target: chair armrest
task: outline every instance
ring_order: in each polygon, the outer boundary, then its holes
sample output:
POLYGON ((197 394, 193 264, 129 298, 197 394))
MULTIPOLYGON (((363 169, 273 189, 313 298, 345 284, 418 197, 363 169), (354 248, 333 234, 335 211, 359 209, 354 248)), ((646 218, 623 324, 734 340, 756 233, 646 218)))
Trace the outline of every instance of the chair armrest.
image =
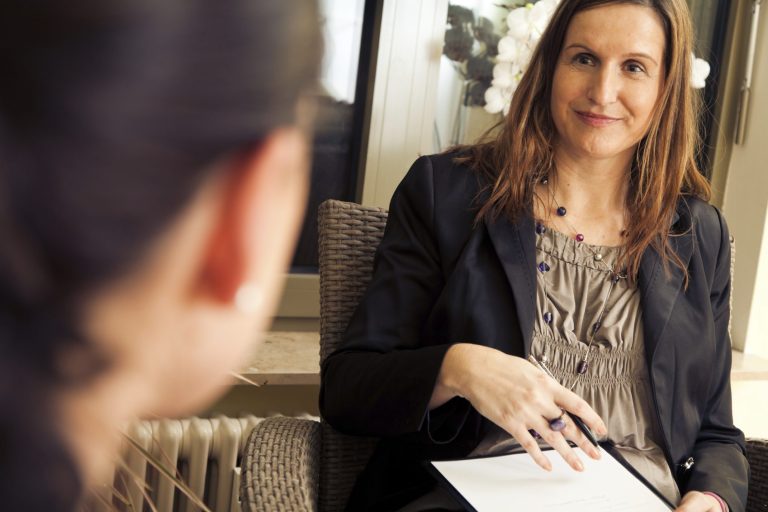
POLYGON ((244 446, 241 468, 242 473, 240 489, 242 510, 251 512, 272 511, 276 510, 292 512, 317 510, 319 481, 320 455, 320 423, 310 420, 285 417, 272 417, 264 420, 253 429, 244 446))
POLYGON ((747 440, 747 456, 750 466, 750 477, 747 503, 746 512, 768 511, 768 439, 759 439, 753 438, 747 440))

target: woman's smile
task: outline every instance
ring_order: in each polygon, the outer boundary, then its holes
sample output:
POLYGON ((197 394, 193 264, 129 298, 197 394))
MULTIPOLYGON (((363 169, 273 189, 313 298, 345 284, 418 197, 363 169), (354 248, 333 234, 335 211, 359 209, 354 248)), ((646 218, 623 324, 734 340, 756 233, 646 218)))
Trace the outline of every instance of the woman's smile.
POLYGON ((603 115, 585 111, 574 111, 578 119, 588 126, 597 128, 608 127, 622 120, 620 118, 603 115))

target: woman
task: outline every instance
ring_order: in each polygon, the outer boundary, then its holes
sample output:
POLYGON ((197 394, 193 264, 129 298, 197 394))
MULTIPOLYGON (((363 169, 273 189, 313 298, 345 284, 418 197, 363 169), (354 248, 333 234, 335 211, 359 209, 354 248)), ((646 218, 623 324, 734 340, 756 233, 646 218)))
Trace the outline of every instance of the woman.
POLYGON ((233 371, 242 367, 275 306, 283 272, 291 254, 307 188, 307 125, 311 118, 298 98, 315 84, 320 59, 316 6, 310 1, 75 0, 67 3, 18 0, 4 3, 0 11, 0 60, 4 74, 0 84, 0 365, 0 497, 4 510, 75 510, 89 486, 100 481, 116 456, 122 426, 138 416, 173 416, 195 412, 223 393, 233 371))
POLYGON ((326 420, 343 432, 384 437, 357 484, 348 508, 421 510, 445 505, 418 464, 423 459, 493 454, 522 447, 546 470, 550 465, 533 436, 538 433, 576 470, 582 470, 581 460, 565 441, 575 441, 589 457, 600 457, 570 421, 560 430, 561 408, 581 416, 595 433, 614 442, 621 454, 683 511, 744 510, 748 471, 741 432, 732 425, 729 380, 729 235, 718 210, 706 204, 710 188, 695 165, 697 108, 690 82, 692 31, 685 0, 562 0, 533 55, 499 135, 490 142, 417 160, 393 197, 387 229, 377 255, 372 282, 348 328, 346 344, 324 362, 321 410, 326 420), (529 355, 548 362, 559 383, 553 382, 526 360, 529 355))

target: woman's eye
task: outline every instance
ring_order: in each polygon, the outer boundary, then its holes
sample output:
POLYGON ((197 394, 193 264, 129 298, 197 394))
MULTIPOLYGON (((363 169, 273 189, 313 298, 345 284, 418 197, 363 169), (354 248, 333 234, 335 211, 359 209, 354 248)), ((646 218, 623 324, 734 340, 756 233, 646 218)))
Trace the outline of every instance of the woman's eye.
POLYGON ((640 64, 636 62, 631 62, 626 65, 626 69, 631 73, 643 73, 645 72, 645 68, 640 64))
POLYGON ((577 64, 584 65, 591 65, 595 62, 592 56, 588 54, 580 53, 582 54, 578 54, 573 58, 573 62, 577 64))

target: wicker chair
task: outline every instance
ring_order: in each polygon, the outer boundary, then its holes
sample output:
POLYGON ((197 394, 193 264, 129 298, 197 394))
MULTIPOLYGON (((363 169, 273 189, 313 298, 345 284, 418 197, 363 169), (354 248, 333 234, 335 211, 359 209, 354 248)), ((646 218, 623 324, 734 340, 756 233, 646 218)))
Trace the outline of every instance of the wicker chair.
MULTIPOLYGON (((343 511, 356 477, 369 459, 376 440, 345 436, 335 431, 327 423, 295 418, 276 417, 263 420, 250 434, 243 453, 241 485, 241 502, 243 511, 343 511)), ((346 326, 370 279, 374 252, 381 239, 387 216, 386 210, 333 200, 322 203, 319 210, 321 328, 320 347, 321 362, 338 346, 346 326)), ((768 440, 748 439, 747 451, 751 472, 747 512, 768 512, 768 440)))
POLYGON ((746 512, 768 512, 768 440, 764 439, 747 439, 747 456, 750 466, 749 494, 747 503, 746 512))
MULTIPOLYGON (((243 455, 241 485, 241 499, 243 510, 260 511, 335 511, 344 509, 356 477, 368 460, 375 444, 374 440, 342 435, 324 422, 290 418, 269 418, 260 423, 249 436, 243 455)), ((349 320, 370 280, 374 254, 382 237, 387 217, 386 210, 333 200, 321 204, 319 209, 320 321, 320 363, 338 347, 349 320)))

